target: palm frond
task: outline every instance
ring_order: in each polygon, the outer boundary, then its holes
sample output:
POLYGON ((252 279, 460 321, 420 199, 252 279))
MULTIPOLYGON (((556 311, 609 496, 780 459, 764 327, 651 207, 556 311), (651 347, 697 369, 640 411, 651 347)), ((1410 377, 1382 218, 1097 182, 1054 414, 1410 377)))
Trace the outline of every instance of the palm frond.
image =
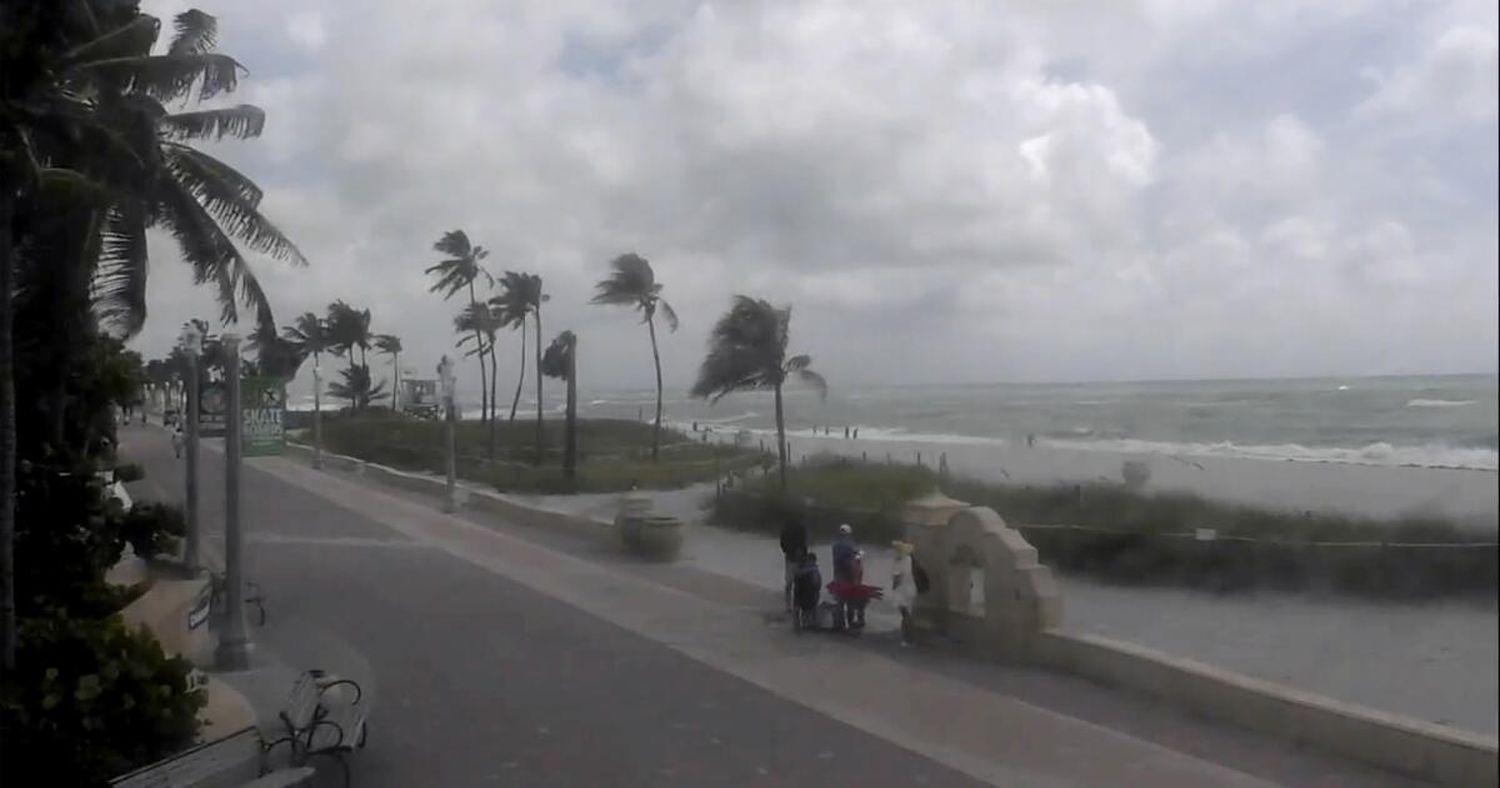
POLYGON ((196 9, 191 9, 178 14, 174 19, 175 34, 168 51, 170 55, 194 55, 208 53, 216 48, 217 22, 215 17, 196 9))
POLYGON ((811 370, 803 368, 795 371, 795 374, 802 383, 818 391, 821 398, 827 399, 828 385, 825 378, 818 373, 811 370))
POLYGON ((67 52, 63 59, 63 69, 73 65, 92 61, 149 54, 159 35, 160 23, 155 17, 145 14, 140 14, 129 22, 99 36, 93 38, 67 52))
POLYGON ((184 98, 197 84, 199 100, 207 100, 221 93, 232 92, 237 86, 239 75, 247 70, 230 56, 216 53, 191 55, 153 55, 112 58, 77 64, 71 71, 88 78, 101 79, 118 87, 123 93, 140 92, 164 102, 184 98))
POLYGON ((783 368, 789 372, 796 372, 807 369, 811 363, 811 357, 807 355, 797 355, 788 359, 783 368))
POLYGON ((167 179, 152 195, 157 207, 156 220, 164 224, 177 242, 184 259, 193 270, 195 283, 216 285, 222 321, 237 322, 237 290, 247 299, 246 305, 255 308, 258 313, 270 310, 248 264, 230 239, 189 191, 175 180, 167 179))
POLYGON ((251 249, 281 260, 288 260, 298 265, 306 265, 306 260, 298 248, 273 224, 261 214, 256 206, 242 190, 247 180, 226 179, 224 166, 208 155, 184 146, 171 145, 165 149, 167 167, 179 184, 214 217, 227 233, 245 242, 251 249))
POLYGON ((101 235, 102 243, 95 274, 95 307, 102 318, 119 328, 126 337, 132 336, 140 330, 147 315, 146 290, 148 267, 148 254, 146 238, 146 219, 144 207, 138 201, 128 200, 114 207, 107 216, 101 235))
POLYGON ((455 258, 464 258, 472 255, 472 247, 468 237, 463 230, 452 230, 445 233, 439 241, 434 244, 434 250, 455 258))
POLYGON ((221 139, 227 135, 242 139, 257 137, 263 132, 265 118, 264 110, 252 105, 242 104, 232 107, 170 114, 160 118, 159 127, 164 138, 177 140, 205 138, 221 139))
POLYGON ((664 300, 659 299, 656 303, 656 305, 663 317, 666 325, 670 331, 675 332, 679 329, 679 320, 677 315, 671 305, 664 300))

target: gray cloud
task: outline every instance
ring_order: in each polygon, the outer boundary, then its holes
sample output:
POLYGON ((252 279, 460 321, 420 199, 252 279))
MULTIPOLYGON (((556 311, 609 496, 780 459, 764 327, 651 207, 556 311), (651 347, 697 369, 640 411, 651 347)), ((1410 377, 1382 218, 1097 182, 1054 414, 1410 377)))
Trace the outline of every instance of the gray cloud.
MULTIPOLYGON (((572 328, 581 336, 588 386, 649 386, 646 339, 627 314, 585 305, 610 256, 631 249, 652 258, 684 325, 663 347, 669 382, 689 381, 711 323, 737 290, 796 304, 794 338, 833 381, 987 380, 1369 373, 1493 369, 1496 352, 1495 10, 1467 2, 1396 5, 1380 2, 942 4, 817 2, 631 3, 615 0, 514 4, 453 0, 422 10, 389 0, 349 4, 268 0, 259 4, 200 3, 221 17, 222 45, 253 69, 240 98, 261 104, 270 115, 264 139, 215 148, 269 188, 266 208, 309 253, 310 270, 260 267, 283 320, 341 297, 373 308, 377 328, 404 336, 414 368, 427 369, 451 346, 450 305, 427 293, 422 270, 440 233, 457 226, 494 251, 491 267, 541 271, 552 294, 546 329, 572 328)), ((184 318, 210 310, 162 242, 153 269, 150 323, 137 345, 161 353, 184 318)), ((166 13, 185 4, 146 3, 166 13)))

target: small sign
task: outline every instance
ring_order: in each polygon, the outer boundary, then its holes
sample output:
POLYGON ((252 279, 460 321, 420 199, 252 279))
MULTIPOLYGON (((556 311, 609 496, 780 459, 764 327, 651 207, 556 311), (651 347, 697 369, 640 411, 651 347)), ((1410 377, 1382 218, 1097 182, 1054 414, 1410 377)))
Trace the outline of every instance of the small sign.
POLYGON ((242 383, 242 416, 243 456, 249 457, 266 456, 278 456, 283 454, 285 445, 284 419, 285 409, 285 391, 283 381, 273 378, 258 377, 244 379, 242 383))
POLYGON ((211 583, 202 589, 188 613, 188 626, 191 631, 203 625, 208 618, 211 606, 211 583))
POLYGON ((221 437, 225 434, 228 393, 222 382, 207 382, 201 388, 199 394, 199 435, 203 437, 221 437))

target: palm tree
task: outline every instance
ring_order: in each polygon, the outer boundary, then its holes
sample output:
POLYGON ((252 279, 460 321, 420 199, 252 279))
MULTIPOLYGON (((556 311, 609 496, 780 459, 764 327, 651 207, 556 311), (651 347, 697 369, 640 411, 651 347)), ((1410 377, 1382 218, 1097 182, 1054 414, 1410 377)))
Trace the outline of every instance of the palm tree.
POLYGON ((562 468, 564 478, 572 480, 576 477, 577 453, 577 398, 576 357, 577 343, 576 336, 570 331, 563 331, 556 337, 543 354, 539 367, 541 374, 550 377, 565 379, 567 386, 565 414, 564 448, 562 468))
POLYGON ((675 332, 680 324, 675 311, 660 295, 663 285, 655 281, 654 272, 649 262, 635 253, 626 253, 615 258, 611 263, 613 270, 610 276, 596 283, 596 294, 590 303, 629 306, 642 312, 642 321, 648 326, 656 378, 656 405, 651 456, 653 461, 658 459, 663 412, 663 379, 654 319, 659 309, 669 330, 675 332))
POLYGON ((262 323, 251 332, 248 343, 255 352, 255 368, 258 374, 278 379, 285 382, 296 376, 297 372, 307 355, 302 346, 295 342, 277 335, 274 326, 262 323))
POLYGON ((391 334, 379 334, 374 336, 374 345, 379 353, 390 356, 392 360, 393 375, 392 400, 392 411, 396 412, 399 408, 400 376, 399 357, 403 350, 402 342, 399 337, 391 334))
POLYGON ((4 3, 0 11, 0 175, 0 341, 0 669, 12 663, 15 642, 12 587, 15 443, 12 339, 13 263, 27 261, 28 233, 41 225, 16 219, 35 210, 37 197, 45 192, 71 194, 82 209, 64 234, 88 239, 71 258, 38 263, 86 267, 99 311, 131 335, 144 322, 148 226, 161 226, 173 235, 197 282, 214 284, 224 321, 237 320, 237 300, 255 309, 259 323, 272 323, 269 303, 233 239, 272 257, 306 263, 298 249, 258 212, 262 191, 240 172, 184 143, 191 139, 258 136, 263 126, 263 112, 248 105, 201 111, 169 112, 165 106, 196 92, 200 100, 234 90, 242 67, 230 57, 215 52, 216 20, 194 10, 176 16, 176 34, 165 53, 152 54, 161 25, 132 3, 81 0, 74 3, 4 3))
POLYGON ((327 321, 312 312, 305 312, 295 320, 294 324, 283 329, 283 337, 298 347, 302 355, 312 355, 316 364, 320 363, 320 353, 331 350, 332 342, 327 321))
MULTIPOLYGON (((443 260, 425 269, 425 273, 437 276, 437 281, 430 287, 430 292, 443 292, 445 301, 461 290, 467 289, 471 308, 479 303, 474 281, 482 275, 493 284, 493 280, 480 263, 490 254, 481 246, 472 244, 465 231, 456 229, 445 233, 439 241, 434 244, 434 250, 447 256, 443 260)), ((492 405, 486 371, 486 357, 484 352, 478 352, 482 398, 482 420, 488 420, 491 416, 492 405)), ((483 339, 476 330, 474 336, 476 347, 484 347, 483 339)))
MULTIPOLYGON (((492 354, 497 332, 502 326, 498 319, 498 313, 485 301, 465 307, 454 319, 454 329, 461 337, 454 345, 461 348, 473 342, 475 346, 466 351, 465 355, 486 356, 492 354)), ((490 435, 489 458, 494 459, 494 435, 495 419, 489 419, 490 435)), ((495 368, 492 363, 489 368, 492 375, 495 368)), ((493 390, 493 379, 489 386, 493 390)))
MULTIPOLYGON (((521 329, 521 351, 518 357, 520 368, 509 416, 509 423, 514 424, 520 396, 523 389, 526 367, 526 346, 527 322, 532 310, 531 305, 534 299, 532 276, 515 272, 506 272, 500 282, 502 293, 490 299, 491 308, 497 312, 500 324, 521 329)), ((540 283, 538 279, 534 286, 535 291, 540 292, 540 283)))
POLYGON ((372 401, 383 399, 386 395, 384 389, 386 384, 384 380, 372 385, 372 378, 367 364, 361 363, 339 371, 344 381, 331 383, 328 389, 333 396, 349 401, 353 410, 358 411, 366 410, 372 401))
POLYGON ((786 356, 789 335, 790 307, 778 309, 764 300, 737 294, 730 310, 719 319, 710 336, 707 353, 691 392, 693 396, 717 401, 733 391, 773 389, 775 397, 775 415, 781 489, 785 492, 787 485, 787 455, 782 390, 789 375, 813 387, 826 397, 827 385, 823 377, 810 369, 811 357, 806 355, 786 356))
MULTIPOLYGON (((524 321, 525 315, 529 314, 533 317, 535 329, 535 358, 539 370, 543 352, 540 340, 542 336, 541 317, 541 305, 550 300, 550 296, 543 292, 543 281, 541 275, 508 271, 500 281, 504 291, 501 297, 502 313, 510 318, 524 321)), ((543 442, 543 384, 542 375, 538 373, 536 383, 536 449, 535 464, 541 465, 543 442)), ((512 415, 519 398, 519 380, 516 398, 513 402, 512 415)))
POLYGON ((360 310, 353 307, 342 300, 338 300, 328 305, 326 322, 331 351, 339 355, 348 354, 348 360, 351 367, 356 365, 354 350, 359 350, 358 364, 367 364, 366 354, 372 340, 372 334, 370 328, 372 316, 369 309, 360 310))

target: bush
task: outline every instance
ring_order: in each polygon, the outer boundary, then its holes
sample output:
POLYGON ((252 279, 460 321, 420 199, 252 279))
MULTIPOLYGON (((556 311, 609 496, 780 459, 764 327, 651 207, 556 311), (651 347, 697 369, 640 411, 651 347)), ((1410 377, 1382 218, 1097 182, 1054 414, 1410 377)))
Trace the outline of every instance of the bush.
POLYGON ((205 694, 186 659, 167 656, 147 631, 130 631, 117 615, 99 619, 76 619, 56 610, 22 621, 15 673, 0 693, 0 706, 6 718, 6 734, 0 748, 9 775, 49 775, 46 784, 77 786, 102 785, 115 776, 160 759, 192 744, 198 729, 197 712, 206 704, 205 694))
POLYGON ((134 463, 125 463, 117 466, 114 470, 114 477, 115 481, 125 484, 141 480, 145 475, 141 465, 134 463))
POLYGON ((138 504, 122 515, 119 528, 123 539, 131 546, 137 556, 146 559, 163 554, 171 553, 176 549, 177 539, 186 533, 185 517, 181 510, 169 505, 158 503, 138 504))
POLYGON ((119 560, 125 545, 118 526, 123 513, 118 502, 107 500, 92 464, 84 461, 61 469, 22 462, 18 468, 15 548, 16 600, 19 616, 34 615, 50 607, 64 608, 77 617, 97 618, 116 612, 120 606, 120 593, 103 582, 104 573, 119 560))

